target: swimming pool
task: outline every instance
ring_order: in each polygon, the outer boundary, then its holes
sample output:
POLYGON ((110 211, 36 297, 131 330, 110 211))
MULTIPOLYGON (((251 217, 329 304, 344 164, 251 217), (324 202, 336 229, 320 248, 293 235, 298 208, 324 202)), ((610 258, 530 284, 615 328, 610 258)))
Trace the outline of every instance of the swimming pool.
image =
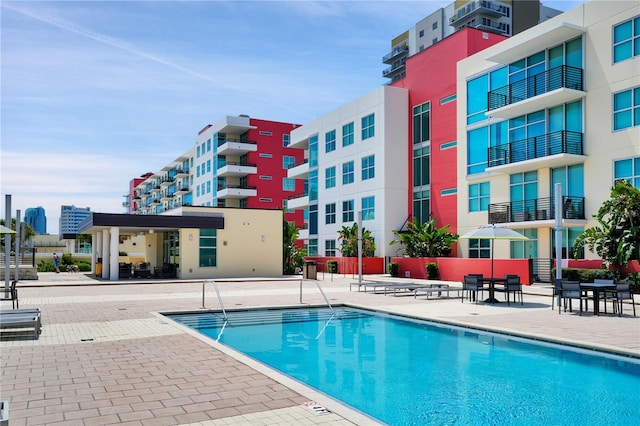
POLYGON ((349 308, 336 308, 334 317, 327 308, 313 309, 282 309, 229 312, 226 327, 221 314, 176 314, 169 317, 316 389, 382 422, 395 425, 427 424, 452 425, 526 424, 531 425, 572 424, 636 424, 640 415, 640 360, 579 350, 491 333, 349 308))

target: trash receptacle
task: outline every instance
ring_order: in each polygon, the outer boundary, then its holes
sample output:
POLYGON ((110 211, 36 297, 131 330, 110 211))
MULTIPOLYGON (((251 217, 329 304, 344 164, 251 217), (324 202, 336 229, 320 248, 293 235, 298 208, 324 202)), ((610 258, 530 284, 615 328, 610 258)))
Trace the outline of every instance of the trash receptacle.
POLYGON ((306 261, 303 266, 303 278, 306 279, 317 279, 317 262, 315 261, 306 261))
POLYGON ((101 276, 102 272, 102 258, 97 258, 97 261, 95 269, 95 275, 97 276, 101 276))

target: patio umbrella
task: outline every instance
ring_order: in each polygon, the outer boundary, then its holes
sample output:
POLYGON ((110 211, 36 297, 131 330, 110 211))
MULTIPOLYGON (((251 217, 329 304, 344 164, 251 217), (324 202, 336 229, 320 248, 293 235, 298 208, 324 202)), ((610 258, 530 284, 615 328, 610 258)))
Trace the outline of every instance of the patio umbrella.
POLYGON ((528 240, 529 238, 523 235, 518 232, 503 226, 497 226, 493 223, 488 225, 484 225, 460 236, 461 239, 487 239, 491 240, 491 275, 493 278, 494 264, 494 242, 496 239, 503 240, 528 240))
POLYGON ((0 225, 0 234, 15 234, 15 231, 3 225, 0 225))

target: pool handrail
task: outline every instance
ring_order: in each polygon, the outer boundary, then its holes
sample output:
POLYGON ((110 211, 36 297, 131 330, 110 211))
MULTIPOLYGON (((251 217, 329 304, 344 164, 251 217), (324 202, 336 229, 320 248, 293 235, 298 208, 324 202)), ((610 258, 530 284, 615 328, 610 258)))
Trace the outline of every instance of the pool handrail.
POLYGON ((208 283, 214 284, 213 285, 216 292, 219 303, 220 306, 222 311, 225 323, 228 321, 227 313, 226 312, 217 284, 215 280, 204 280, 203 283, 202 305, 202 308, 205 309, 205 285, 208 283))

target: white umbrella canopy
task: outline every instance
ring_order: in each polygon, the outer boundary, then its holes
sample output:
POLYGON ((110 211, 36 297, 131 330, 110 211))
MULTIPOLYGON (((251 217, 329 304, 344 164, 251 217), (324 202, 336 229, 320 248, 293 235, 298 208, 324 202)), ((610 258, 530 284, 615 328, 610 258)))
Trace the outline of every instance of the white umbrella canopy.
POLYGON ((15 234, 15 231, 3 225, 0 225, 0 234, 15 234))
POLYGON ((529 238, 514 230, 502 226, 498 226, 494 224, 487 225, 484 225, 460 236, 459 239, 487 239, 491 240, 491 274, 493 278, 494 264, 494 242, 496 239, 503 240, 528 240, 529 238))

